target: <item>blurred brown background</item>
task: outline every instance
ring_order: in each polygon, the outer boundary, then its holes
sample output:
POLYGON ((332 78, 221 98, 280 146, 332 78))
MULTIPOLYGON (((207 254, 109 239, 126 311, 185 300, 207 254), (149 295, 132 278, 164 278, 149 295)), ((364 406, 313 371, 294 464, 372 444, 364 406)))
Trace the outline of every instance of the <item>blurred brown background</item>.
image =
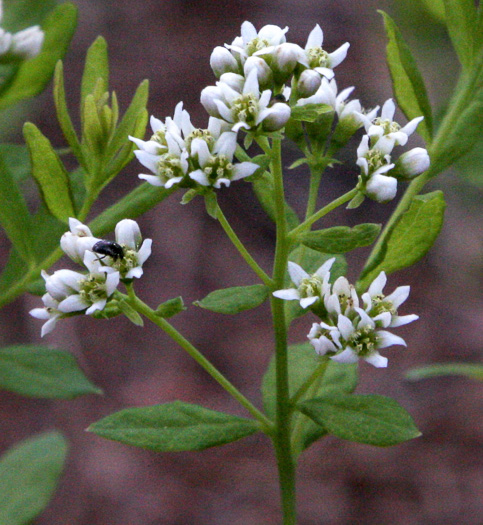
MULTIPOLYGON (((329 438, 312 446, 301 459, 298 482, 300 525, 384 524, 477 525, 482 521, 481 420, 481 386, 465 378, 440 378, 411 383, 403 378, 406 370, 429 363, 477 361, 481 342, 481 190, 450 173, 437 178, 427 190, 444 189, 448 204, 444 230, 430 253, 415 267, 391 276, 387 291, 401 284, 412 284, 412 293, 401 313, 419 313, 421 320, 397 331, 408 342, 408 348, 394 347, 384 353, 391 359, 387 371, 361 364, 359 393, 377 393, 395 397, 414 417, 424 437, 386 450, 329 438)), ((226 446, 197 453, 156 454, 101 439, 83 431, 89 424, 119 409, 182 400, 241 415, 247 415, 178 347, 148 323, 143 330, 120 318, 104 322, 81 317, 63 322, 41 342, 75 353, 86 373, 106 394, 69 401, 30 400, 0 391, 2 417, 0 451, 29 436, 53 428, 63 431, 72 445, 66 471, 54 500, 36 523, 42 525, 274 525, 280 522, 276 469, 267 440, 257 435, 226 446)), ((426 78, 431 100, 441 108, 456 78, 457 68, 444 29, 417 8, 418 2, 336 1, 180 1, 76 0, 80 13, 78 31, 64 63, 70 107, 75 110, 81 70, 87 48, 99 33, 106 37, 110 49, 111 83, 124 109, 140 80, 151 79, 150 112, 163 120, 182 99, 195 125, 203 126, 207 119, 198 101, 201 88, 215 81, 208 64, 211 50, 239 35, 241 22, 249 19, 258 29, 268 23, 290 27, 289 40, 304 45, 310 30, 319 22, 325 33, 324 47, 331 52, 347 40, 351 43, 348 59, 335 70, 339 88, 356 85, 354 95, 367 107, 382 103, 392 94, 384 56, 385 39, 378 8, 386 9, 395 17, 413 48, 426 78)), ((258 282, 223 235, 220 226, 206 215, 200 198, 181 208, 178 192, 139 220, 145 237, 153 238, 153 252, 137 291, 152 306, 181 294, 188 305, 217 288, 258 282)), ((172 322, 248 396, 260 406, 259 385, 271 354, 270 318, 266 305, 237 317, 220 316, 192 306, 172 322)), ((221 203, 237 232, 264 268, 270 269, 274 230, 253 198, 249 184, 238 182, 222 192, 221 203)), ((0 311, 0 344, 40 342, 40 322, 27 315, 28 310, 39 305, 39 298, 26 296, 0 311)), ((50 89, 27 107, 10 131, 9 141, 20 141, 20 123, 28 117, 58 146, 63 145, 53 111, 50 89)), ((356 211, 333 213, 324 225, 383 221, 392 207, 366 203, 356 211)), ((140 165, 134 161, 107 190, 92 216, 139 184, 140 165)), ((347 168, 329 173, 323 203, 351 188, 356 176, 347 168)), ((306 173, 302 169, 287 174, 288 197, 298 211, 302 208, 307 188, 306 173)), ((304 340, 312 319, 304 318, 291 331, 292 342, 304 340)), ((358 251, 350 257, 350 278, 355 279, 367 253, 358 251)), ((1 236, 0 246, 7 249, 7 241, 1 236)), ((289 151, 286 166, 296 152, 289 151)), ((409 147, 419 144, 413 136, 409 147)))

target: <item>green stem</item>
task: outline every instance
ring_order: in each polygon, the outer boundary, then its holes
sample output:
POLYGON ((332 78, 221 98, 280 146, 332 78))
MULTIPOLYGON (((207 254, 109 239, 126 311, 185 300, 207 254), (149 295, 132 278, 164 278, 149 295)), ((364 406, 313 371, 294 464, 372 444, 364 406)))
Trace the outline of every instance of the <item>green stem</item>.
POLYGON ((303 232, 311 226, 315 222, 326 215, 333 210, 349 201, 357 194, 358 190, 355 188, 348 192, 333 201, 312 215, 307 219, 295 228, 290 231, 288 235, 290 239, 294 239, 297 235, 303 232))
POLYGON ((219 205, 217 203, 217 217, 226 234, 245 261, 261 280, 266 285, 269 287, 273 287, 273 281, 263 270, 253 258, 247 250, 234 231, 223 213, 219 205))
MULTIPOLYGON (((276 405, 276 413, 277 429, 273 439, 278 466, 284 525, 296 525, 295 475, 295 463, 292 455, 290 443, 291 431, 291 411, 289 393, 287 347, 287 339, 284 301, 272 296, 271 301, 272 315, 275 337, 275 359, 277 400, 276 405)), ((276 220, 276 244, 273 274, 273 282, 277 289, 283 288, 290 244, 287 234, 287 229, 285 213, 285 204, 281 160, 281 141, 276 138, 273 142, 271 168, 274 181, 274 197, 276 220)))
POLYGON ((291 402, 292 406, 296 405, 314 383, 318 379, 323 378, 329 362, 329 358, 323 358, 319 364, 315 369, 310 376, 301 386, 293 396, 292 395, 291 402))
POLYGON ((132 286, 127 286, 129 296, 128 300, 130 305, 139 313, 143 315, 163 330, 180 346, 233 397, 256 419, 260 422, 263 432, 269 434, 273 434, 273 423, 261 412, 219 371, 185 338, 167 321, 161 317, 145 303, 135 295, 132 286))

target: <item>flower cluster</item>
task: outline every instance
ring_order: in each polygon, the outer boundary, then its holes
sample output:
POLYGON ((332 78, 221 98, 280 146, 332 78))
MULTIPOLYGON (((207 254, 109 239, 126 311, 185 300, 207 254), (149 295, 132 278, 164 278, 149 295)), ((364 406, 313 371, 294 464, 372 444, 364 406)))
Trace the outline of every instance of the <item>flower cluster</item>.
POLYGON ((314 323, 308 335, 311 344, 319 355, 328 355, 332 360, 342 363, 355 363, 360 358, 377 367, 387 367, 387 359, 379 354, 378 350, 396 344, 405 346, 405 340, 383 329, 390 327, 398 327, 418 319, 415 314, 398 316, 398 308, 408 298, 410 286, 398 287, 392 294, 385 296, 383 290, 387 280, 385 273, 381 272, 360 299, 354 287, 345 277, 340 277, 330 284, 330 270, 335 260, 333 257, 326 262, 311 276, 297 264, 289 261, 289 274, 297 288, 274 291, 273 296, 287 300, 298 300, 303 308, 310 307, 323 320, 319 323, 314 323))
MULTIPOLYGON (((4 63, 33 58, 39 54, 44 40, 44 33, 39 25, 35 25, 13 34, 0 28, 0 63, 4 63)), ((2 1, 0 0, 0 23, 3 17, 3 8, 2 1)))
POLYGON ((397 189, 397 178, 408 179, 414 178, 428 169, 430 164, 429 156, 426 150, 422 148, 415 148, 401 155, 396 163, 392 163, 391 156, 392 151, 395 146, 404 146, 423 118, 419 117, 413 119, 403 127, 393 120, 396 107, 392 99, 388 99, 383 106, 379 118, 373 112, 369 115, 357 114, 364 126, 366 133, 363 137, 357 151, 357 164, 361 170, 359 187, 365 195, 379 202, 388 202, 395 197, 397 189))
POLYGON ((56 270, 51 276, 46 271, 41 272, 45 282, 46 293, 41 297, 45 307, 32 309, 29 313, 34 317, 45 320, 41 333, 42 337, 53 330, 58 319, 64 318, 77 313, 93 314, 104 309, 113 296, 119 282, 141 277, 143 273, 142 266, 151 253, 151 239, 142 240, 140 229, 135 221, 128 219, 122 220, 116 225, 115 232, 116 242, 102 240, 93 236, 89 228, 76 219, 70 217, 69 222, 70 230, 63 235, 60 242, 62 250, 75 262, 83 265, 88 272, 79 272, 67 269, 56 270))
POLYGON ((224 121, 210 117, 207 129, 198 129, 192 125, 189 114, 181 102, 176 106, 173 118, 167 117, 164 123, 155 117, 151 117, 152 137, 147 141, 129 137, 140 148, 134 152, 138 160, 154 174, 139 174, 140 178, 155 186, 170 188, 175 185, 185 188, 213 187, 219 188, 223 185, 228 186, 233 181, 252 175, 259 166, 251 162, 232 163, 236 147, 236 133, 231 131, 224 121))

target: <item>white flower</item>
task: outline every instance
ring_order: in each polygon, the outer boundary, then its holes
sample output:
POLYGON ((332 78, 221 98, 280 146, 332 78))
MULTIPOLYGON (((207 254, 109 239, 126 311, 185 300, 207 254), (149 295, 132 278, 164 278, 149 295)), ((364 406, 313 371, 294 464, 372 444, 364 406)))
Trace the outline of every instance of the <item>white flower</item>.
POLYGON ((339 341, 340 337, 340 334, 337 327, 328 325, 322 321, 321 323, 313 323, 312 327, 307 337, 318 355, 334 354, 342 347, 339 341))
POLYGON ((210 57, 210 65, 216 77, 219 78, 223 74, 229 72, 237 73, 239 70, 239 65, 235 57, 231 54, 229 50, 224 47, 217 46, 213 51, 210 57))
POLYGON ((327 53, 322 47, 323 41, 323 32, 319 25, 317 24, 309 35, 305 48, 306 59, 308 63, 308 67, 313 69, 321 75, 329 79, 333 78, 334 74, 333 69, 345 59, 350 44, 346 42, 335 51, 331 53, 327 53))
POLYGON ((269 131, 274 131, 273 126, 275 121, 281 130, 290 116, 290 111, 276 103, 270 107, 272 93, 269 89, 260 93, 257 73, 257 69, 253 68, 248 75, 240 92, 220 80, 215 87, 211 86, 204 88, 201 94, 201 103, 212 117, 220 118, 231 124, 231 130, 236 132, 240 129, 253 130, 266 119, 269 131))
POLYGON ((235 38, 231 45, 225 44, 225 47, 229 49, 240 62, 243 65, 248 57, 263 49, 281 44, 286 41, 285 34, 288 30, 288 27, 283 28, 273 25, 267 25, 262 27, 258 33, 252 23, 245 21, 241 26, 241 36, 235 38))
POLYGON ((329 316, 337 318, 339 314, 349 315, 355 308, 359 307, 359 299, 355 288, 345 277, 340 276, 333 284, 324 296, 324 304, 329 316))
POLYGON ((394 345, 406 345, 405 341, 400 337, 383 330, 376 330, 376 325, 373 319, 362 309, 356 308, 359 318, 355 318, 352 322, 348 317, 339 314, 337 328, 341 338, 340 344, 343 351, 329 358, 340 363, 355 363, 361 358, 376 367, 381 368, 387 367, 387 359, 379 354, 378 350, 394 345))
POLYGON ((430 165, 430 159, 427 150, 423 148, 418 147, 410 150, 402 154, 398 159, 395 167, 397 171, 398 175, 406 179, 411 179, 426 171, 430 165))
POLYGON ((69 218, 69 223, 70 231, 63 234, 60 241, 60 245, 63 251, 74 261, 81 264, 83 263, 84 257, 86 250, 92 250, 92 248, 100 239, 93 236, 91 230, 85 225, 75 218, 69 218))
POLYGON ((301 267, 297 264, 293 262, 288 262, 288 270, 292 281, 297 288, 284 289, 273 292, 274 297, 286 300, 298 300, 302 308, 307 308, 323 298, 329 286, 330 270, 336 258, 331 258, 324 263, 314 274, 310 275, 301 267))
POLYGON ((416 320, 420 317, 414 314, 402 316, 397 315, 397 310, 402 303, 408 298, 410 290, 410 286, 405 286, 397 287, 394 292, 387 296, 383 295, 383 289, 387 281, 386 273, 382 271, 369 287, 368 291, 361 296, 365 306, 364 310, 370 315, 375 322, 380 322, 382 327, 396 327, 404 325, 416 320))
POLYGON ((42 300, 44 304, 44 308, 36 308, 32 309, 29 313, 34 317, 40 319, 46 320, 42 327, 41 332, 41 337, 43 337, 54 329, 57 321, 64 314, 58 310, 58 303, 48 292, 42 296, 42 300))
POLYGON ((377 139, 384 136, 394 141, 394 144, 404 146, 407 142, 409 137, 416 129, 418 125, 425 117, 417 117, 413 119, 403 127, 393 120, 396 107, 392 99, 388 99, 384 104, 381 111, 381 116, 373 119, 361 113, 360 117, 364 124, 366 131, 369 137, 377 139))

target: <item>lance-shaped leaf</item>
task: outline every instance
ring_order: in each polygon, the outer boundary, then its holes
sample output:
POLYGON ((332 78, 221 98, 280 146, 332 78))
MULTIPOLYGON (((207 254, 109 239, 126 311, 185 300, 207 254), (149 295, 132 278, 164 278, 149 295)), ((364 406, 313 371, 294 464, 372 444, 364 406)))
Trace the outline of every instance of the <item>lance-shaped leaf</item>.
POLYGON ((456 53, 462 66, 466 69, 472 66, 475 55, 477 20, 477 12, 474 0, 443 0, 445 9, 445 21, 456 53))
POLYGON ((387 54, 387 60, 392 80, 394 93, 401 109, 409 120, 421 116, 425 117, 423 121, 419 124, 418 131, 427 142, 431 142, 432 132, 432 113, 424 82, 416 63, 409 48, 403 39, 401 34, 394 21, 384 11, 378 11, 383 15, 386 33, 389 41, 386 48, 387 54))
MULTIPOLYGON (((356 388, 358 380, 357 364, 341 364, 330 360, 320 378, 315 380, 304 397, 320 396, 332 392, 341 392, 350 393, 356 388)), ((323 360, 316 354, 313 347, 308 342, 289 346, 287 355, 288 359, 289 392, 292 397, 312 375, 323 360)), ((295 426, 297 430, 293 437, 296 441, 295 448, 296 452, 300 452, 328 432, 324 427, 301 414, 295 414, 295 426)), ((273 356, 263 379, 262 386, 263 403, 265 411, 269 417, 274 418, 276 414, 276 379, 275 356, 273 356)))
POLYGON ((408 371, 405 375, 408 380, 417 380, 434 377, 459 375, 478 380, 483 382, 483 365, 474 363, 443 363, 439 364, 430 365, 408 371))
POLYGON ((60 60, 56 66, 54 78, 54 87, 53 91, 58 121, 66 140, 71 148, 79 163, 85 168, 87 167, 85 161, 81 147, 76 132, 69 114, 67 105, 64 85, 63 68, 62 62, 60 60))
POLYGON ((362 273, 358 285, 358 290, 364 290, 380 272, 384 271, 388 274, 412 265, 425 255, 438 236, 443 224, 445 205, 444 197, 442 191, 436 191, 431 193, 414 197, 409 208, 401 217, 394 227, 386 241, 384 258, 373 267, 367 267, 362 273))
POLYGON ((28 397, 60 399, 71 399, 81 395, 102 393, 102 391, 90 382, 78 366, 74 357, 66 352, 41 346, 32 345, 0 347, 0 389, 7 390, 28 397))
POLYGON ((178 401, 166 404, 139 408, 129 408, 108 416, 90 426, 88 430, 102 437, 130 445, 161 452, 196 450, 202 450, 210 447, 222 445, 250 435, 258 431, 259 427, 255 421, 207 409, 203 407, 178 401))
POLYGON ((367 223, 358 225, 352 228, 345 226, 341 226, 305 233, 298 237, 301 243, 314 250, 325 253, 345 253, 354 249, 372 244, 376 240, 382 225, 367 223))
POLYGON ((5 525, 24 525, 31 522, 47 506, 55 491, 64 466, 67 450, 67 442, 59 432, 51 432, 42 434, 23 441, 3 454, 0 458, 0 524, 5 525))
POLYGON ((377 395, 361 395, 338 393, 333 393, 329 395, 302 402, 298 407, 301 412, 326 428, 328 432, 342 439, 383 447, 395 445, 417 437, 421 435, 410 415, 393 399, 377 395))
POLYGON ((159 305, 156 310, 157 315, 163 318, 170 318, 186 309, 183 300, 180 296, 169 300, 159 305))
POLYGON ((263 303, 267 299, 269 290, 267 286, 260 284, 255 285, 235 287, 217 290, 211 293, 200 301, 193 302, 194 304, 201 307, 218 313, 229 314, 237 314, 243 311, 255 308, 263 303))
MULTIPOLYGON (((81 84, 81 108, 83 108, 87 95, 102 94, 108 91, 109 77, 109 70, 107 44, 104 38, 99 36, 89 48, 87 54, 81 84)), ((97 97, 94 99, 97 101, 97 97)))
POLYGON ((38 185, 44 201, 51 214, 58 219, 67 223, 69 218, 75 216, 68 174, 58 156, 52 147, 50 142, 38 129, 33 123, 26 123, 23 129, 24 137, 29 149, 30 156, 32 167, 32 174, 38 185))
POLYGON ((3 228, 10 241, 24 261, 33 263, 34 257, 32 246, 32 221, 24 199, 14 178, 12 173, 7 167, 4 161, 4 157, 0 152, 0 224, 3 228))

